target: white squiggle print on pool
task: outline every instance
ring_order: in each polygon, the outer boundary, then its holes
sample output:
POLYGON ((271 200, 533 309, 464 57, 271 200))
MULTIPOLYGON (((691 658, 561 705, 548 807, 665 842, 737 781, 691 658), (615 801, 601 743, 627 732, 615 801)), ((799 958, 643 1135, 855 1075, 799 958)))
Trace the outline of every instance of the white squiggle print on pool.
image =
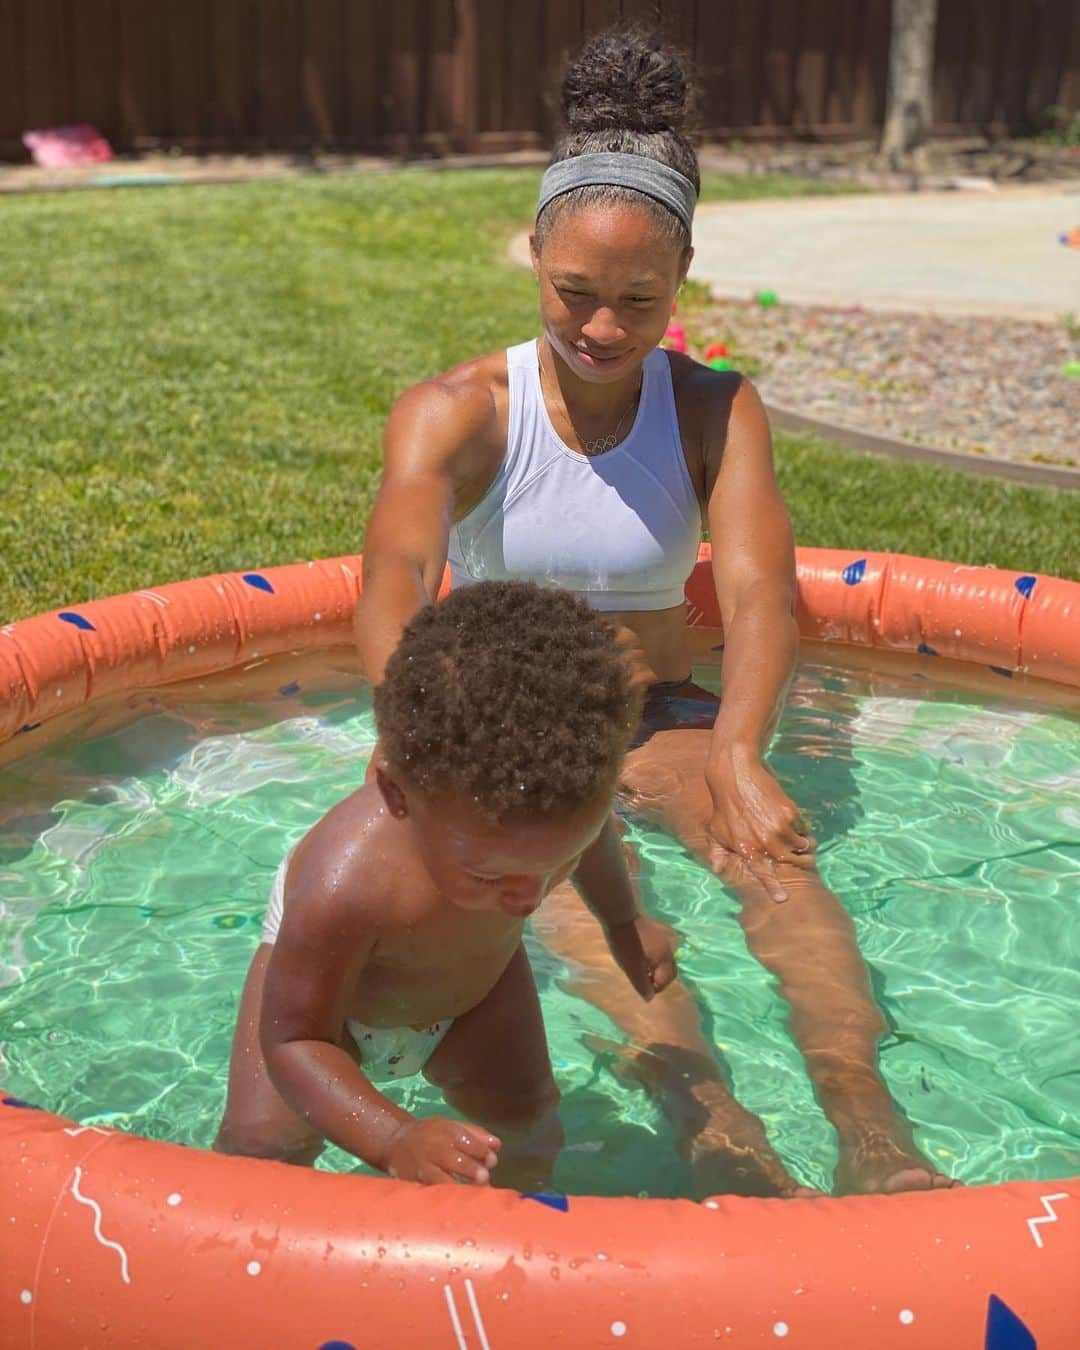
POLYGON ((81 1194, 78 1187, 82 1176, 82 1168, 77 1165, 74 1169, 74 1177, 72 1181, 72 1193, 79 1202, 91 1208, 95 1214, 94 1227, 94 1236, 101 1245, 115 1250, 119 1254, 121 1263, 121 1274, 126 1285, 131 1283, 128 1271, 128 1260, 126 1251, 120 1244, 104 1237, 101 1230, 102 1210, 96 1201, 81 1194))
POLYGON ((1028 1227, 1037 1248, 1043 1248, 1044 1244, 1042 1234, 1037 1231, 1040 1226, 1060 1221, 1060 1217, 1053 1208, 1054 1203, 1070 1198, 1067 1193, 1060 1192, 1040 1196, 1040 1201, 1046 1213, 1042 1216, 1031 1217, 1027 1221, 1028 1227))

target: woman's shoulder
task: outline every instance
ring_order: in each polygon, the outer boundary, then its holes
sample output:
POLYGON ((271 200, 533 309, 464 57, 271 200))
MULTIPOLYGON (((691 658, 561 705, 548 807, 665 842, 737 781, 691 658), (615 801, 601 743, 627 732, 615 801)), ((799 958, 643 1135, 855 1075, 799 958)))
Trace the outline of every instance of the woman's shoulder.
POLYGON ((672 381, 680 423, 694 425, 709 441, 719 436, 723 441, 736 426, 745 431, 767 425, 767 418, 760 393, 750 379, 737 370, 716 371, 683 354, 668 352, 672 381))
POLYGON ((691 474, 705 493, 715 480, 726 451, 732 444, 739 444, 750 453, 770 456, 770 439, 767 415, 760 394, 750 379, 738 371, 716 371, 683 354, 667 352, 680 430, 691 474))
POLYGON ((432 398, 437 399, 450 398, 466 402, 490 400, 507 386, 507 353, 503 350, 470 359, 419 381, 405 390, 400 399, 432 398))
POLYGON ((456 480, 489 477, 501 457, 505 445, 507 392, 507 358, 504 350, 472 359, 411 385, 398 397, 385 427, 385 450, 388 466, 400 451, 415 465, 418 452, 427 464, 450 469, 456 480))
POLYGON ((731 405, 744 385, 752 387, 749 380, 737 370, 717 371, 685 354, 666 350, 664 354, 668 360, 675 397, 679 406, 709 408, 718 405, 731 405))
POLYGON ((395 422, 433 415, 445 418, 472 430, 478 430, 496 414, 504 401, 507 384, 507 368, 506 351, 501 351, 474 358, 424 379, 405 389, 395 403, 390 419, 395 422))

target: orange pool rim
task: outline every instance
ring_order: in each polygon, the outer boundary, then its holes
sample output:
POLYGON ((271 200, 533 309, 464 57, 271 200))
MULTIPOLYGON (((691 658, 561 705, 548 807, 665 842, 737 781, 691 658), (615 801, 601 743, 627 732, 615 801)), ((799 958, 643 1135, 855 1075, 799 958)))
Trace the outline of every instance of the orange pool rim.
MULTIPOLYGON (((231 1158, 71 1122, 0 1091, 0 1350, 207 1350, 234 1346, 270 1350, 503 1350, 749 1346, 832 1350, 1074 1350, 1080 1342, 1080 1179, 1022 1182, 897 1196, 774 1200, 717 1197, 705 1202, 542 1196, 315 1173, 274 1163, 231 1158)), ((0 763, 28 754, 73 727, 93 731, 145 709, 155 690, 237 675, 249 683, 289 653, 348 645, 362 562, 349 557, 187 581, 55 611, 0 628, 0 763)), ((867 649, 874 663, 901 651, 988 683, 1013 681, 1012 691, 1080 702, 1080 585, 1049 577, 883 554, 799 550, 798 620, 803 640, 867 649)), ((720 627, 706 547, 687 586, 690 623, 714 647, 720 627)))

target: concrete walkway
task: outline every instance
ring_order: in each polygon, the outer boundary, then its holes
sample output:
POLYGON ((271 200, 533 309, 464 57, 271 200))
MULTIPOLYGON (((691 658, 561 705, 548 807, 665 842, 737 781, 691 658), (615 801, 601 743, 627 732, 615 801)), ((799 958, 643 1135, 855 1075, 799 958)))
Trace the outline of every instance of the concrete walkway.
POLYGON ((982 314, 1055 321, 1067 311, 1080 312, 1080 250, 1060 245, 1057 236, 1080 225, 1080 189, 1056 188, 752 201, 699 206, 695 219, 695 255, 690 276, 711 286, 718 296, 745 299, 764 287, 776 291, 781 300, 799 304, 858 305, 873 309, 982 314))

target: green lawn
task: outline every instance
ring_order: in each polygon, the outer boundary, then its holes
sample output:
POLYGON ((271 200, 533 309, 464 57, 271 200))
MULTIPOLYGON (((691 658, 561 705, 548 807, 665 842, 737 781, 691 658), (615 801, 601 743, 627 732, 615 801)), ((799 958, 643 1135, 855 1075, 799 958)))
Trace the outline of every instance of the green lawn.
MULTIPOLYGON (((380 427, 397 393, 416 379, 479 352, 518 341, 537 330, 532 278, 503 261, 507 237, 530 216, 537 171, 492 169, 462 172, 419 171, 174 189, 130 189, 6 198, 0 212, 0 622, 80 600, 212 571, 265 565, 358 550, 378 477, 380 427)), ((902 551, 1077 575, 1076 497, 879 460, 782 435, 777 441, 780 470, 801 543, 902 551)), ((708 176, 706 197, 790 193, 791 181, 708 176)))

